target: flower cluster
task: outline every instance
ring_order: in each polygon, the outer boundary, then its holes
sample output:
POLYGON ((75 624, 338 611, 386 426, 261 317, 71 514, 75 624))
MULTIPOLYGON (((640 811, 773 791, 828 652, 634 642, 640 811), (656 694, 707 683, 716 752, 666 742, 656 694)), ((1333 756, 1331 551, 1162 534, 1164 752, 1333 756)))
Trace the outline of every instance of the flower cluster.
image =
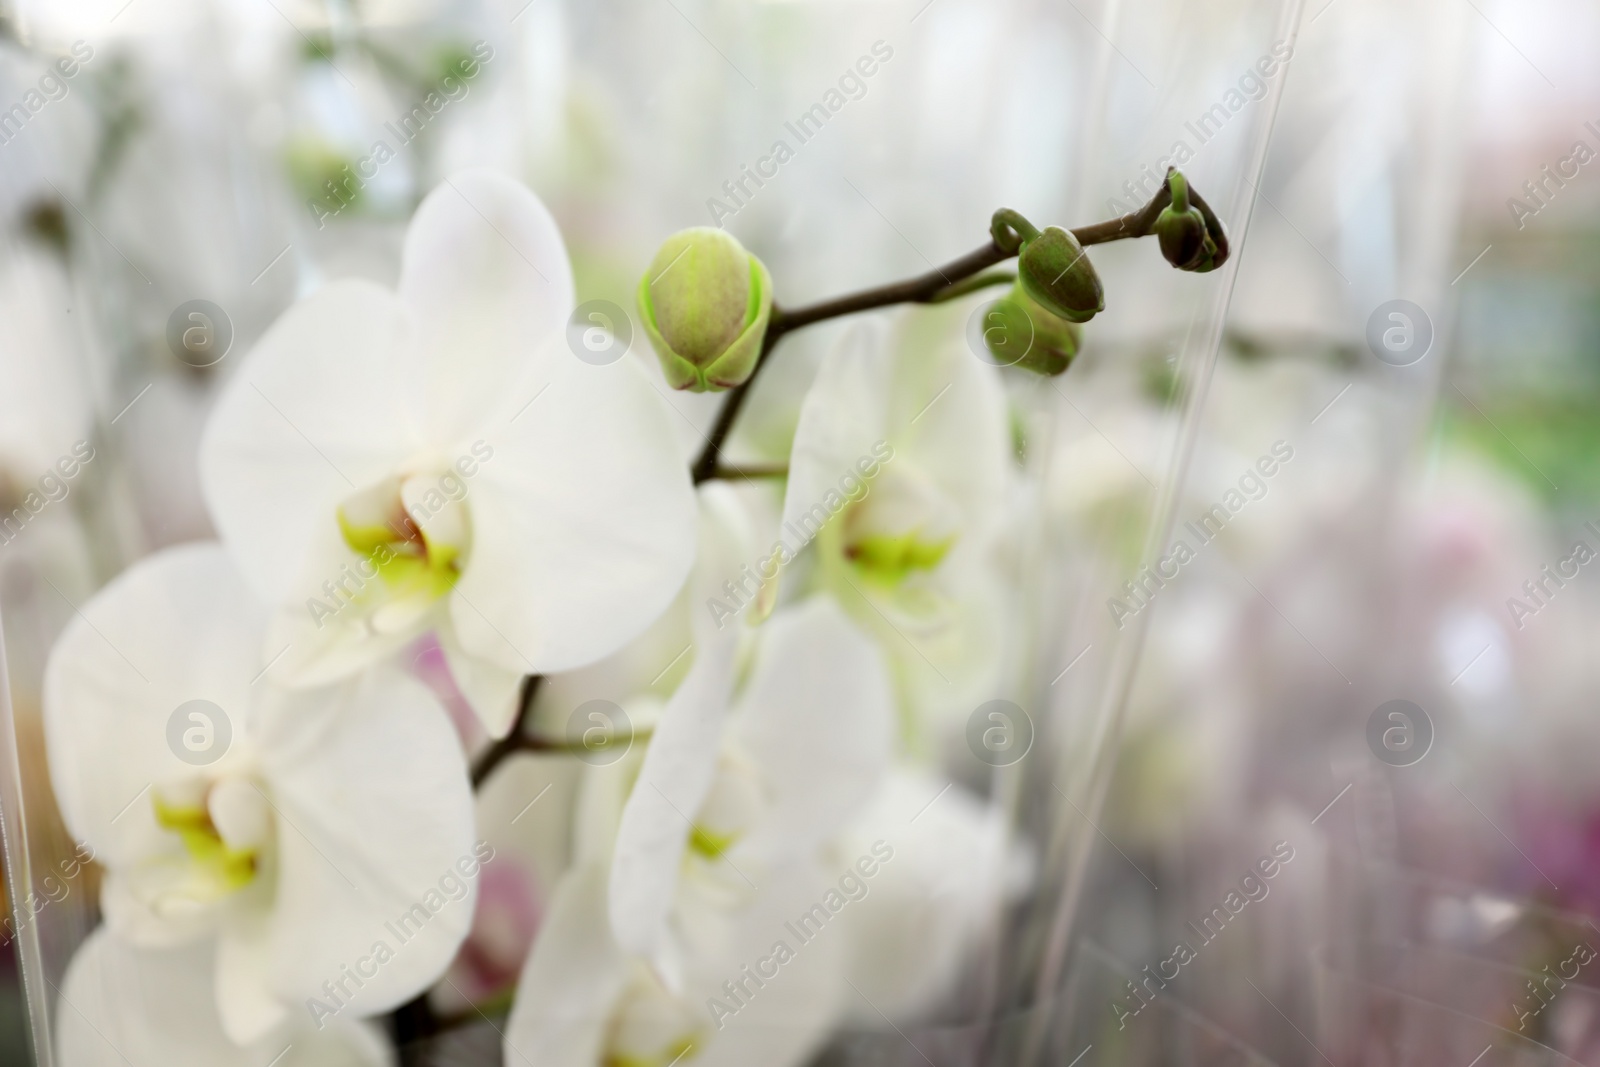
POLYGON ((669 243, 640 283, 640 305, 662 369, 635 358, 597 366, 573 357, 562 341, 576 298, 565 246, 550 213, 528 189, 493 171, 456 173, 422 202, 405 238, 397 287, 333 280, 290 307, 231 373, 200 441, 200 480, 218 539, 165 549, 133 565, 90 600, 53 648, 44 689, 51 782, 67 825, 100 862, 102 926, 80 948, 62 984, 57 1036, 62 1062, 258 1063, 290 1047, 320 1063, 383 1064, 389 1051, 374 1018, 399 1010, 439 1022, 450 1003, 485 1006, 509 991, 506 1061, 575 1066, 803 1062, 843 1023, 923 1013, 950 993, 964 954, 1029 880, 1030 855, 995 806, 941 777, 931 756, 955 715, 999 684, 1008 592, 997 561, 1015 469, 999 370, 962 349, 864 327, 829 354, 801 407, 782 481, 738 489, 722 476, 694 484, 663 385, 712 390, 746 381, 767 349, 772 285, 762 264, 719 231, 691 231, 669 243), (779 529, 812 531, 745 592, 760 608, 733 619, 704 610, 779 529), (725 984, 752 960, 770 960, 797 915, 816 928, 734 1011, 725 984), (872 893, 843 890, 838 871, 870 854, 872 893), (835 489, 857 469, 874 480, 870 493, 835 489))

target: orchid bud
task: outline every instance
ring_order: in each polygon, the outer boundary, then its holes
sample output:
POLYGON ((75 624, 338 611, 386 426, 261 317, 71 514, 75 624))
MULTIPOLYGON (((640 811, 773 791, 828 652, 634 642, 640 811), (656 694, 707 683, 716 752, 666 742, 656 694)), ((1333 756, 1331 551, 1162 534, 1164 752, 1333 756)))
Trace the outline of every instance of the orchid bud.
POLYGON ((1220 265, 1226 257, 1225 238, 1220 247, 1206 216, 1195 206, 1191 204, 1186 180, 1180 172, 1174 170, 1169 173, 1168 184, 1171 194, 1171 204, 1160 213, 1154 226, 1164 258, 1178 269, 1194 272, 1207 272, 1220 265))
POLYGON ((1019 283, 1004 297, 994 303, 984 314, 984 342, 995 361, 1004 366, 1015 366, 1046 376, 1054 376, 1066 371, 1080 346, 1081 326, 1054 314, 1032 299, 1019 283))
POLYGON ((751 374, 758 360, 771 311, 771 281, 766 267, 732 236, 717 228, 697 227, 675 233, 663 243, 639 285, 638 300, 645 330, 662 364, 665 377, 674 388, 703 392, 740 386, 751 374))
POLYGON ((1019 283, 1033 301, 1058 317, 1076 323, 1086 322, 1105 307, 1102 284, 1083 247, 1072 233, 1057 227, 1049 227, 1042 232, 1024 233, 1019 256, 1019 283))

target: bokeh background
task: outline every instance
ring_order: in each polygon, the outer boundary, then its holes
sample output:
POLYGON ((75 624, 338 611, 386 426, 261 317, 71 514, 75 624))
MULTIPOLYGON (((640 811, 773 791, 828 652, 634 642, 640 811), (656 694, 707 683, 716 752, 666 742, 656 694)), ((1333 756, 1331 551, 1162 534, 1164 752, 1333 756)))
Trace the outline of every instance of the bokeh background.
MULTIPOLYGON (((1004 1002, 1025 1002, 1043 973, 1052 1040, 1094 1063, 1468 1063, 1600 1062, 1600 966, 1583 972, 1536 1014, 1524 983, 1600 935, 1600 564, 1600 471, 1600 5, 1582 0, 1167 1, 689 0, 325 3, 318 0, 11 2, 0 5, 0 109, 0 177, 0 513, 81 441, 95 454, 61 496, 0 545, 0 607, 24 782, 42 757, 35 730, 38 676, 50 643, 80 600, 133 558, 210 533, 194 469, 197 438, 219 381, 280 311, 327 279, 357 273, 392 283, 403 226, 422 195, 455 168, 492 165, 525 179, 555 211, 574 259, 580 295, 629 306, 637 275, 667 232, 721 221, 772 268, 780 302, 799 302, 925 270, 979 244, 995 207, 1070 226, 1137 206, 1130 189, 1180 138, 1196 149, 1190 171, 1242 242, 1226 283, 1159 273, 1150 247, 1097 253, 1112 307, 1088 329, 1081 361, 1054 383, 1011 381, 1030 489, 1019 509, 1017 567, 1031 570, 1012 697, 1031 712, 1044 740, 1026 773, 966 780, 1008 800, 1042 862, 1037 896, 1004 923, 971 972, 1004 1002), (1282 841, 1294 858, 1147 1008, 1130 987, 1282 841), (880 43, 892 58, 744 204, 722 189, 880 43), (482 70, 344 204, 328 186, 465 54, 482 70), (168 343, 174 312, 197 299, 223 309, 235 359, 194 367, 168 343), (1385 362, 1368 341, 1390 300, 1408 300, 1431 344, 1385 362), (1198 551, 1145 605, 1122 586, 1183 537, 1198 551), (1185 530, 1235 489, 1247 500, 1205 544, 1185 530), (1244 94, 1210 145, 1187 127, 1235 88, 1244 94), (1270 76, 1243 80, 1277 46, 1293 56, 1270 76), (1259 492, 1240 480, 1266 456, 1279 461, 1259 492)), ((845 326, 799 335, 754 393, 747 456, 780 452, 815 364, 845 326)), ((28 1062, 22 995, 6 937, 0 1060, 28 1062)), ((678 396, 688 441, 710 422, 712 398, 678 396)), ((35 789, 25 816, 36 835, 58 838, 48 796, 35 789)), ((93 899, 91 868, 51 908, 93 899)), ((908 1051, 834 1052, 891 1064, 908 1051)), ((933 327, 959 335, 973 303, 933 327)))

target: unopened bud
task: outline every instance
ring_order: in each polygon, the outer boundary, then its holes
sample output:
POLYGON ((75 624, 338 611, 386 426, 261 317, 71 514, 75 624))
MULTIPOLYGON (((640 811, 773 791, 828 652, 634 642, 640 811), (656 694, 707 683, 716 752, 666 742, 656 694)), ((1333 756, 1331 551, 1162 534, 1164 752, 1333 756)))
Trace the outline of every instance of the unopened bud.
POLYGON ((674 388, 705 392, 741 385, 751 374, 758 360, 771 311, 771 279, 764 265, 729 234, 716 228, 696 227, 675 234, 663 243, 639 285, 638 300, 646 334, 660 359, 666 379, 674 388))
POLYGON ((1075 356, 1080 343, 1081 326, 1052 313, 1029 296, 1019 283, 1004 297, 994 303, 984 313, 983 340, 995 362, 1004 366, 1016 366, 1045 376, 1055 376, 1065 371, 1075 356))
POLYGON ((1032 300, 1057 316, 1078 323, 1087 321, 1104 308, 1103 287, 1080 242, 1072 232, 1053 227, 1040 231, 1018 212, 1003 207, 995 212, 991 221, 991 233, 995 246, 1005 253, 1019 255, 1018 282, 1032 300))
POLYGON ((1174 169, 1168 175, 1168 185, 1172 196, 1171 204, 1160 213, 1154 225, 1163 256, 1171 264, 1179 269, 1194 272, 1207 272, 1221 265, 1226 258, 1227 248, 1225 236, 1219 240, 1221 229, 1219 222, 1213 227, 1214 217, 1202 212, 1197 205, 1191 203, 1186 178, 1174 169))
POLYGON ((1025 235, 1019 256, 1019 284, 1033 301, 1058 317, 1074 323, 1085 322, 1104 309, 1104 297, 1102 284, 1085 250, 1072 233, 1056 226, 1030 237, 1025 235))

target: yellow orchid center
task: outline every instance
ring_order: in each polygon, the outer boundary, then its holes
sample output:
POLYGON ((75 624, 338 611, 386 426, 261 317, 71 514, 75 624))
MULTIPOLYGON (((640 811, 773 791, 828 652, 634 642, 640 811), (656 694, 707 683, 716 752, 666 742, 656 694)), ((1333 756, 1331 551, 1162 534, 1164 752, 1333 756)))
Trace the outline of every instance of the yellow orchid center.
POLYGON ((906 467, 884 472, 869 494, 851 506, 844 518, 841 540, 841 552, 866 577, 882 585, 898 586, 914 573, 930 571, 938 567, 959 538, 960 514, 952 501, 929 479, 906 467))
POLYGON ((169 854, 150 860, 139 881, 149 902, 160 913, 175 914, 212 904, 253 884, 262 870, 262 854, 271 837, 269 806, 254 782, 235 776, 212 782, 194 780, 151 790, 156 825, 176 837, 183 848, 181 858, 169 854))
POLYGON ((676 1063, 691 1059, 697 1046, 694 1038, 686 1037, 658 1053, 641 1056, 615 1053, 608 1054, 603 1062, 605 1067, 669 1067, 676 1063))
POLYGON ((465 486, 459 478, 426 472, 390 477, 347 498, 336 511, 344 544, 371 562, 381 581, 366 584, 351 598, 364 608, 373 628, 382 633, 410 628, 456 585, 464 568, 470 543, 470 515, 464 504, 465 486))
POLYGON ((691 856, 707 860, 718 860, 742 838, 763 816, 770 804, 765 783, 757 766, 750 758, 732 747, 720 754, 711 786, 695 817, 688 842, 691 856))

